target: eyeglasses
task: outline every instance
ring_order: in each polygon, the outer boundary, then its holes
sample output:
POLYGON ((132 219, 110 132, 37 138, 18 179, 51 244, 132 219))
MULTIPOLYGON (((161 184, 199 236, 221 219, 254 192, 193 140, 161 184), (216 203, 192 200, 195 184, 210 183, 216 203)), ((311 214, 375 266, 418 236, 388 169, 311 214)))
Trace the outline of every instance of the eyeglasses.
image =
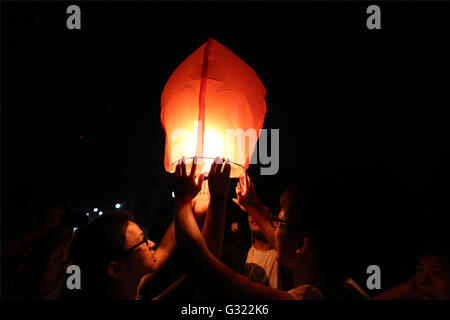
POLYGON ((272 215, 271 218, 271 224, 274 229, 276 229, 279 227, 280 223, 284 223, 286 226, 291 228, 297 231, 299 230, 299 228, 293 224, 288 222, 288 221, 281 219, 279 219, 277 215, 272 215))
POLYGON ((130 254, 133 250, 140 246, 144 243, 148 246, 147 247, 149 246, 148 241, 149 241, 145 235, 144 236, 142 241, 128 249, 124 250, 120 255, 120 259, 124 258, 125 257, 130 254))

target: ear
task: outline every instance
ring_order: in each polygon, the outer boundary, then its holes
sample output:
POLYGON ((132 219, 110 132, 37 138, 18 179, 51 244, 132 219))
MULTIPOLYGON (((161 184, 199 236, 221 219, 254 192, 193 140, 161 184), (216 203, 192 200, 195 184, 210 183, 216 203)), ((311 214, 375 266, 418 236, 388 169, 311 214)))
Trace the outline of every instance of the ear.
POLYGON ((120 262, 116 261, 111 261, 113 262, 110 262, 107 269, 108 273, 112 278, 115 278, 119 277, 120 273, 121 273, 121 269, 120 262))
POLYGON ((297 248, 296 253, 296 254, 300 255, 305 253, 309 246, 311 240, 309 236, 304 233, 301 233, 303 234, 299 236, 299 248, 297 248))

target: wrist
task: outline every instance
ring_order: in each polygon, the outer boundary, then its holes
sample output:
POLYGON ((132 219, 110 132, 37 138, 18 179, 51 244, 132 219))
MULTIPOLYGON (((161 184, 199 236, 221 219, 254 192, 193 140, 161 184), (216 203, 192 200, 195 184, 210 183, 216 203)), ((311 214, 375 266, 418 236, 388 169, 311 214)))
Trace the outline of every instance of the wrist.
POLYGON ((244 206, 245 207, 247 211, 258 211, 260 212, 265 211, 265 207, 259 202, 253 202, 255 203, 250 203, 244 206))
POLYGON ((191 205, 193 198, 189 196, 183 196, 179 197, 175 197, 175 203, 179 205, 187 204, 191 205))

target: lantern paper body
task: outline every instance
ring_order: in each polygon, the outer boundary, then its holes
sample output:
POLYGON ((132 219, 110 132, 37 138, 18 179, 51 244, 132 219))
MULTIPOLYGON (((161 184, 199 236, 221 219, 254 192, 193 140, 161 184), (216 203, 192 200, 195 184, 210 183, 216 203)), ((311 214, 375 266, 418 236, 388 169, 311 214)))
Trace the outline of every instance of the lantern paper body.
POLYGON ((187 158, 199 156, 204 161, 199 161, 198 170, 207 173, 214 157, 228 158, 232 163, 231 177, 240 177, 248 167, 261 129, 263 125, 266 109, 265 97, 266 90, 254 70, 231 51, 210 37, 206 42, 188 57, 172 74, 165 86, 161 98, 161 122, 166 134, 165 159, 165 169, 169 172, 175 172, 176 163, 183 155, 187 158), (249 138, 245 139, 244 132, 249 138))

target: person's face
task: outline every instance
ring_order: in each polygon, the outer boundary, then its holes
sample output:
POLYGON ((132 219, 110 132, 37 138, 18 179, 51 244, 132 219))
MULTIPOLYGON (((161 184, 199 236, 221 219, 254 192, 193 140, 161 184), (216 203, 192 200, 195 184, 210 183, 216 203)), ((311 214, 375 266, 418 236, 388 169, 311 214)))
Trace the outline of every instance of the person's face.
MULTIPOLYGON (((122 260, 126 272, 134 275, 141 276, 155 270, 156 258, 154 249, 155 245, 152 241, 148 240, 147 243, 143 243, 137 247, 122 260)), ((126 234, 125 249, 131 248, 140 242, 144 240, 144 233, 136 223, 129 221, 126 230, 126 234)))
MULTIPOLYGON (((294 268, 295 266, 294 264, 297 258, 296 251, 298 248, 298 237, 295 231, 290 228, 284 223, 280 222, 278 226, 274 230, 275 247, 277 254, 277 258, 280 263, 287 267, 294 268)), ((286 213, 284 208, 282 208, 278 216, 279 219, 286 220, 286 213)))
POLYGON ((250 229, 253 232, 261 232, 260 228, 259 227, 256 223, 251 215, 248 215, 248 221, 250 229))
POLYGON ((450 299, 449 290, 449 275, 446 267, 439 257, 427 255, 421 258, 416 268, 415 281, 415 285, 418 291, 423 295, 424 299, 450 299))

